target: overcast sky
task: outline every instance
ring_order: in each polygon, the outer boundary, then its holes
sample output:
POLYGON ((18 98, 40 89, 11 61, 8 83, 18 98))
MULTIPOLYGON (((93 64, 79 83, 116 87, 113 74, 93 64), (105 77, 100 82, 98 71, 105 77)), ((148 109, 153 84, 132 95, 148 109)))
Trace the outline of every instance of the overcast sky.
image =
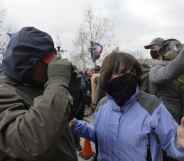
POLYGON ((72 48, 72 42, 80 25, 83 21, 84 15, 85 10, 90 7, 100 16, 105 16, 111 19, 113 23, 114 28, 113 28, 116 40, 117 45, 119 45, 121 49, 143 49, 143 47, 146 43, 150 42, 153 38, 158 36, 166 38, 176 38, 182 41, 184 40, 184 1, 182 0, 4 0, 4 8, 7 8, 8 21, 12 26, 18 29, 24 26, 34 26, 46 31, 50 33, 54 38, 59 32, 63 46, 68 49, 72 48))

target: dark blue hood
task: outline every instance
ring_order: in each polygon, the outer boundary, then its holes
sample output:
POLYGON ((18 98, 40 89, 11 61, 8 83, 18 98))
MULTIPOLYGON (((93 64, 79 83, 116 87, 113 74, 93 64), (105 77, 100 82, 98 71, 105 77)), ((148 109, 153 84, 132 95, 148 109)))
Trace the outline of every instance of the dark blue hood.
POLYGON ((11 78, 17 81, 22 82, 26 82, 28 81, 24 79, 31 79, 32 74, 32 70, 33 66, 39 62, 43 57, 44 55, 49 53, 55 51, 53 41, 50 35, 33 27, 24 27, 18 32, 12 35, 6 50, 4 56, 2 63, 3 69, 6 75, 11 78))

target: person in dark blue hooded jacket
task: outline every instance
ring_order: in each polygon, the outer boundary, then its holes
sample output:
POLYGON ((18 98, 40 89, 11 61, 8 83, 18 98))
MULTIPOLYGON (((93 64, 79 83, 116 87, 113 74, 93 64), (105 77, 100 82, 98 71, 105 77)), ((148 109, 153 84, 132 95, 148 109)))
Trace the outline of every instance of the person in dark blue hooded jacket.
POLYGON ((23 161, 62 161, 77 161, 77 157, 72 138, 71 132, 68 124, 72 103, 72 98, 68 89, 71 82, 72 64, 66 60, 57 59, 53 41, 50 35, 33 27, 24 27, 12 37, 7 47, 3 60, 2 65, 4 76, 4 78, 0 80, 0 161, 10 160, 23 161))

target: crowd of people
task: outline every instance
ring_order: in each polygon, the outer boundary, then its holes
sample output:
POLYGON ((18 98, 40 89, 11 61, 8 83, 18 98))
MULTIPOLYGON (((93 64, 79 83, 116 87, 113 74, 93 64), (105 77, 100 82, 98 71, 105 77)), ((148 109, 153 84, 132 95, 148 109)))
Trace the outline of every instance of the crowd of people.
POLYGON ((80 137, 88 139, 95 143, 96 151, 96 156, 93 160, 102 161, 171 161, 175 160, 184 161, 184 116, 183 112, 184 96, 184 51, 183 44, 176 39, 170 39, 156 38, 150 44, 145 46, 145 49, 150 50, 151 59, 147 60, 138 60, 130 53, 119 51, 113 51, 106 56, 103 61, 102 66, 83 72, 78 70, 69 60, 58 57, 52 37, 47 33, 40 30, 34 27, 25 27, 12 36, 3 57, 1 68, 0 83, 0 161, 78 161, 77 150, 80 150, 80 137), (90 123, 84 120, 86 106, 91 106, 94 113, 94 120, 90 123))

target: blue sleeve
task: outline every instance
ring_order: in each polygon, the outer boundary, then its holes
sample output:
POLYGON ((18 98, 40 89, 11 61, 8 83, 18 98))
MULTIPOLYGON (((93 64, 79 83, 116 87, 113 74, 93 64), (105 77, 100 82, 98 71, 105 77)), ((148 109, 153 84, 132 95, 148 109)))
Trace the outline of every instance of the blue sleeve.
POLYGON ((94 115, 93 113, 93 117, 94 117, 92 122, 90 123, 87 122, 82 120, 76 120, 75 125, 73 129, 74 133, 80 136, 81 137, 83 137, 88 139, 94 142, 96 141, 96 131, 95 129, 97 120, 99 119, 99 112, 101 111, 97 112, 94 115))
POLYGON ((81 137, 83 137, 93 141, 94 143, 95 141, 95 129, 93 124, 88 123, 85 121, 80 120, 76 120, 75 125, 75 127, 73 129, 74 133, 80 136, 81 137))
POLYGON ((178 125, 174 119, 163 104, 160 104, 157 108, 153 113, 151 117, 151 126, 155 134, 158 136, 161 147, 166 151, 168 155, 179 160, 184 160, 184 149, 177 146, 176 141, 176 132, 178 125))

